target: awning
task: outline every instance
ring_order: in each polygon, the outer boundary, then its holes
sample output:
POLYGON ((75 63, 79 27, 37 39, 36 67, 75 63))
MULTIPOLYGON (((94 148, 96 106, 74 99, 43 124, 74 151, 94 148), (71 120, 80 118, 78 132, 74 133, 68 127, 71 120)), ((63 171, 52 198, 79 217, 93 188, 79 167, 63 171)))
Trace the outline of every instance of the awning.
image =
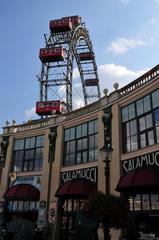
POLYGON ((121 177, 117 185, 116 190, 120 192, 140 192, 144 191, 143 192, 151 190, 152 191, 159 191, 159 170, 154 168, 139 168, 135 170, 126 175, 121 177))
POLYGON ((55 196, 61 198, 85 198, 94 193, 97 191, 96 188, 96 184, 87 181, 81 180, 72 180, 74 181, 69 181, 61 185, 60 186, 56 192, 55 196))
POLYGON ((14 186, 13 186, 7 190, 5 194, 4 193, 4 198, 12 200, 17 200, 15 199, 22 200, 31 200, 38 201, 40 197, 40 192, 37 188, 32 185, 26 184, 19 184, 14 186))

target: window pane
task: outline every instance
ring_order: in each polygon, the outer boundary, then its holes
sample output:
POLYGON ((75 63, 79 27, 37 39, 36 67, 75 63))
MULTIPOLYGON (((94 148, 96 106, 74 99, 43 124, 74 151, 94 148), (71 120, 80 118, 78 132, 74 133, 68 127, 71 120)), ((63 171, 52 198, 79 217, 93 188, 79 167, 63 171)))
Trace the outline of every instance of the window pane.
POLYGON ((38 136, 36 139, 36 147, 40 147, 44 146, 44 136, 38 136))
POLYGON ((75 127, 74 127, 70 129, 70 140, 76 139, 75 138, 75 127))
POLYGON ((157 127, 156 128, 156 133, 157 143, 159 143, 159 126, 157 127))
POLYGON ((83 157, 82 162, 85 163, 87 162, 87 151, 84 151, 83 153, 83 157))
POLYGON ((82 133, 82 129, 81 125, 80 125, 76 127, 76 138, 81 138, 82 133))
POLYGON ((24 152, 25 151, 22 150, 14 152, 14 157, 12 167, 12 171, 17 171, 18 172, 22 171, 23 156, 24 152))
POLYGON ((148 111, 150 111, 151 107, 150 102, 150 95, 147 96, 143 98, 144 106, 144 113, 148 111))
POLYGON ((153 131, 149 131, 148 134, 148 145, 153 145, 154 143, 154 135, 153 131))
POLYGON ((139 119, 139 125, 140 131, 142 131, 146 129, 145 117, 143 117, 139 119))
POLYGON ((73 154, 70 154, 70 163, 69 161, 70 164, 68 165, 74 165, 75 163, 75 153, 71 153, 73 154))
POLYGON ((14 170, 18 172, 21 172, 22 170, 23 163, 24 162, 20 161, 16 163, 15 168, 14 170))
POLYGON ((130 150, 130 138, 127 138, 127 145, 126 143, 127 148, 127 152, 130 152, 131 148, 130 150))
POLYGON ((157 109, 156 109, 154 113, 155 123, 156 126, 159 125, 159 108, 157 109))
POLYGON ((69 154, 68 154, 64 156, 64 166, 68 166, 69 164, 69 154))
POLYGON ((78 153, 77 154, 77 164, 80 164, 81 162, 81 155, 82 157, 81 152, 80 152, 78 153))
POLYGON ((96 160, 95 159, 94 150, 90 150, 89 153, 89 162, 96 160))
POLYGON ((29 201, 24 201, 24 211, 28 211, 29 209, 29 201))
POLYGON ((142 206, 143 210, 150 210, 150 205, 149 194, 142 194, 142 206))
POLYGON ((132 136, 131 139, 131 150, 133 151, 138 149, 137 136, 132 136))
POLYGON ((135 106, 133 102, 132 105, 131 103, 128 107, 129 111, 129 120, 135 117, 135 106))
POLYGON ((89 135, 95 133, 95 129, 94 126, 95 128, 94 121, 90 121, 92 122, 89 122, 89 127, 88 131, 89 135))
POLYGON ((126 124, 126 137, 130 137, 130 123, 128 121, 126 124))
POLYGON ((81 151, 82 149, 82 139, 81 139, 77 141, 77 151, 81 151))
POLYGON ((25 160, 35 159, 34 158, 34 150, 26 150, 25 153, 25 160))
POLYGON ((82 149, 87 149, 87 138, 84 138, 82 142, 83 142, 82 147, 82 149))
POLYGON ((35 137, 31 137, 33 138, 27 138, 25 144, 25 149, 34 148, 35 146, 35 137))
POLYGON ((134 197, 134 210, 141 210, 141 198, 140 194, 136 194, 136 197, 134 197))
POLYGON ((29 171, 33 171, 34 169, 33 161, 29 161, 29 162, 28 166, 29 165, 28 169, 29 171))
POLYGON ((66 129, 65 132, 64 136, 65 134, 64 139, 65 141, 69 141, 69 135, 70 129, 66 129))
POLYGON ((147 116, 146 114, 146 127, 147 129, 151 127, 152 127, 152 114, 148 114, 147 116))
POLYGON ((155 108, 159 106, 159 90, 156 91, 152 93, 152 98, 153 108, 155 108))
POLYGON ((141 210, 141 198, 140 194, 137 194, 135 198, 134 196, 134 210, 141 210))
POLYGON ((141 134, 140 136, 140 140, 141 148, 145 147, 146 145, 146 138, 145 134, 141 134))
POLYGON ((19 201, 18 206, 18 211, 21 212, 23 211, 23 201, 19 201))
POLYGON ((20 150, 24 149, 24 139, 18 139, 20 140, 15 140, 14 150, 20 150))
POLYGON ((151 194, 151 209, 153 210, 157 210, 158 209, 159 211, 159 195, 157 194, 151 194))
POLYGON ((136 102, 137 108, 137 114, 138 116, 142 114, 143 114, 144 110, 143 105, 143 100, 141 99, 136 102))
POLYGON ((130 196, 129 201, 130 210, 133 211, 133 198, 131 197, 130 196))
POLYGON ((130 134, 131 136, 136 134, 137 132, 136 120, 134 120, 130 122, 130 134))
POLYGON ((124 107, 123 109, 122 107, 122 122, 124 122, 128 121, 128 107, 124 107))
POLYGON ((16 212, 18 207, 18 201, 13 201, 12 210, 14 212, 16 212))
POLYGON ((89 136, 89 149, 94 148, 95 143, 94 142, 94 135, 90 135, 92 136, 89 136))
POLYGON ((82 137, 85 136, 87 136, 87 124, 82 124, 82 137))
POLYGON ((74 153, 75 151, 75 141, 71 141, 70 144, 70 153, 74 153))
POLYGON ((35 209, 35 201, 30 201, 30 208, 29 206, 30 211, 36 210, 35 209))
POLYGON ((7 210, 10 211, 12 210, 12 205, 13 201, 8 201, 7 206, 7 210))

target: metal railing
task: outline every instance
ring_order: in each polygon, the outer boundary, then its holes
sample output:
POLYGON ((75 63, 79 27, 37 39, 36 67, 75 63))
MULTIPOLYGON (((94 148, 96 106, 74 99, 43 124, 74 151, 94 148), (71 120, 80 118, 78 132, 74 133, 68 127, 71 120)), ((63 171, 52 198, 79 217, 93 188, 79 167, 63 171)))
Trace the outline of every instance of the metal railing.
POLYGON ((132 82, 124 87, 118 90, 119 96, 122 97, 132 92, 138 88, 146 84, 146 83, 156 79, 159 75, 159 64, 157 65, 152 69, 143 75, 132 82))

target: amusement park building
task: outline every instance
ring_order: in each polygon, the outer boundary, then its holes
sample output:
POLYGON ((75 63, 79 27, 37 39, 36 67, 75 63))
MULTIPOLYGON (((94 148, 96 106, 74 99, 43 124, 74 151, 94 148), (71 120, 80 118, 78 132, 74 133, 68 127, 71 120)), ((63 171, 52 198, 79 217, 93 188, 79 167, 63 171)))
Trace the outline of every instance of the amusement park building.
MULTIPOLYGON (((4 215, 5 221, 9 221, 12 214, 16 213, 23 212, 36 222, 39 212, 43 210, 44 215, 46 214, 49 221, 59 232, 64 240, 62 232, 65 226, 68 232, 67 236, 73 232, 74 216, 79 210, 83 200, 96 190, 106 192, 105 166, 100 151, 103 147, 111 149, 110 174, 110 193, 117 195, 121 194, 127 198, 129 198, 130 210, 135 217, 135 223, 139 231, 147 231, 152 232, 157 235, 159 234, 157 224, 159 217, 159 106, 159 64, 145 74, 124 87, 106 95, 97 101, 84 107, 65 114, 61 114, 46 118, 31 121, 21 124, 6 125, 1 136, 1 156, 0 189, 1 211, 4 215), (60 211, 62 206, 63 212, 60 211)), ((43 217, 38 224, 44 224, 43 217)), ((112 233, 112 239, 118 239, 114 237, 112 233)))

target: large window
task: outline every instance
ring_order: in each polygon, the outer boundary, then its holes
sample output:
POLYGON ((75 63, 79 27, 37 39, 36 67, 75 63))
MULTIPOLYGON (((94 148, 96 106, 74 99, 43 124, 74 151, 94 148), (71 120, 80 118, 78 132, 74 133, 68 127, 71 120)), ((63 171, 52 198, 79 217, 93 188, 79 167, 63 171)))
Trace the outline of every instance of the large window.
POLYGON ((35 137, 27 138, 23 139, 19 139, 15 140, 13 157, 12 170, 13 171, 21 172, 32 171, 37 171, 42 170, 43 152, 44 141, 44 137, 42 136, 39 136, 35 137))
POLYGON ((35 211, 37 212, 39 208, 39 202, 37 201, 31 201, 27 200, 29 201, 17 200, 9 200, 7 203, 7 209, 8 211, 13 213, 13 212, 17 213, 18 212, 35 212, 35 211))
POLYGON ((156 143, 159 143, 159 100, 158 102, 159 96, 159 89, 150 94, 130 104, 123 108, 122 109, 122 118, 123 140, 123 152, 129 152, 142 148, 152 145, 156 143))
POLYGON ((67 129, 65 129, 64 134, 64 155, 63 164, 64 166, 68 166, 78 164, 89 162, 97 160, 97 148, 98 150, 97 141, 97 120, 94 120, 89 122, 67 129))
POLYGON ((148 193, 143 193, 141 194, 137 194, 134 196, 130 196, 129 199, 130 210, 133 211, 146 211, 155 210, 159 210, 159 194, 157 193, 152 193, 146 194, 148 193))

